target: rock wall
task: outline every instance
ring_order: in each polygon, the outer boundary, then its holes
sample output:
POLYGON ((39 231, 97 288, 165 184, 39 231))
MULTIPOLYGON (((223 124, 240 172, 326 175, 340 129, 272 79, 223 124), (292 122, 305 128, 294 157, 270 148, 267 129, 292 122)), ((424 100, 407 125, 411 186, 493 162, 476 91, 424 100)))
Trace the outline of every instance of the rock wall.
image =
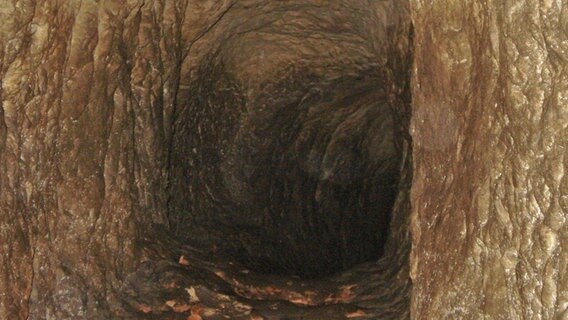
POLYGON ((0 246, 0 319, 111 319, 110 310, 118 304, 115 295, 124 277, 145 259, 136 241, 151 232, 152 224, 167 225, 167 142, 172 126, 172 116, 185 44, 210 23, 222 5, 218 3, 207 8, 207 15, 200 15, 204 8, 188 8, 188 1, 104 1, 33 1, 7 0, 0 3, 0 82, 0 246))
MULTIPOLYGON (((568 256, 566 150, 568 146, 567 1, 512 1, 410 1, 414 34, 409 36, 410 22, 405 2, 350 0, 335 1, 299 0, 280 2, 254 0, 212 1, 116 1, 6 0, 0 1, 0 276, 0 319, 285 319, 409 319, 566 319, 568 315, 568 256), (216 105, 258 108, 285 89, 294 96, 317 82, 320 108, 328 93, 336 105, 376 96, 351 97, 348 85, 338 79, 356 79, 369 71, 384 87, 379 99, 391 107, 402 168, 383 257, 330 277, 309 281, 285 276, 261 275, 172 238, 192 227, 195 217, 205 217, 215 206, 205 200, 202 212, 184 202, 197 194, 188 185, 206 194, 210 175, 198 181, 191 153, 201 125, 211 124, 195 118, 193 111, 216 105), (407 92, 412 38, 414 53, 411 113, 407 92), (308 63, 294 73, 280 68, 299 56, 308 63), (411 307, 409 303, 409 272, 413 282, 411 307), (283 15, 298 25, 281 25, 283 15), (313 37, 302 41, 305 30, 313 37), (409 268, 410 235, 413 241, 409 268), (227 91, 235 100, 222 98, 227 91), (413 213, 409 223, 410 199, 413 213)), ((223 165, 230 184, 242 178, 229 169, 237 162, 256 163, 246 152, 223 165)), ((247 200, 246 186, 218 196, 247 200)), ((314 247, 297 249, 296 269, 314 247)), ((213 134, 216 144, 213 152, 223 151, 223 138, 213 134)), ((356 153, 367 152, 367 161, 375 151, 357 146, 356 153)), ((275 130, 271 125, 260 137, 273 137, 275 130)), ((269 226, 289 222, 272 216, 269 226)), ((205 161, 199 157, 201 173, 208 174, 205 161)), ((339 141, 372 143, 359 137, 339 141)), ((268 147, 263 155, 279 151, 268 147)), ((281 234, 295 230, 289 224, 281 234)))
MULTIPOLYGON (((185 319, 195 314, 249 320, 253 313, 273 317, 342 319, 348 315, 395 319, 408 317, 408 194, 410 171, 408 134, 408 35, 409 19, 406 2, 349 0, 339 1, 300 0, 287 2, 243 1, 112 1, 4 0, 0 2, 0 302, 0 319, 185 319), (210 68, 220 61, 249 97, 259 98, 265 90, 259 86, 291 80, 280 89, 292 89, 294 97, 311 86, 321 91, 311 94, 326 103, 322 93, 337 95, 332 107, 356 112, 355 103, 364 107, 349 127, 321 110, 339 130, 321 130, 331 137, 337 131, 327 172, 341 174, 342 149, 354 146, 354 160, 346 161, 355 167, 382 152, 366 145, 370 117, 364 117, 378 105, 395 115, 398 147, 404 150, 403 190, 394 204, 394 215, 385 258, 328 279, 308 282, 292 278, 250 276, 214 255, 203 255, 170 237, 194 226, 183 217, 215 215, 208 208, 186 212, 187 201, 208 192, 207 178, 194 180, 197 170, 186 170, 192 144, 203 126, 216 139, 229 132, 232 108, 204 120, 198 116, 219 106, 202 102, 203 110, 187 108, 193 100, 220 102, 237 108, 239 100, 224 100, 222 83, 210 68), (366 78, 362 70, 384 85, 379 98, 368 87, 360 97, 350 92, 349 79, 366 78), (291 75, 276 71, 296 60, 309 62, 291 75), (192 295, 188 303, 188 292, 200 296, 200 305, 192 295), (262 46, 270 47, 263 62, 262 46), (222 60, 205 60, 222 56, 222 60)), ((361 216, 353 227, 346 216, 329 224, 343 223, 359 245, 368 246, 367 236, 375 238, 372 242, 383 242, 386 221, 376 221, 383 234, 374 234, 361 216)), ((333 264, 331 272, 364 260, 379 258, 379 251, 362 248, 357 258, 350 261, 349 250, 358 249, 346 240, 342 262, 327 258, 318 268, 333 264)), ((222 145, 208 144, 198 152, 204 157, 224 151, 222 145)), ((316 120, 304 136, 312 140, 326 121, 316 120)), ((313 245, 295 252, 300 263, 318 248, 313 245)), ((343 244, 330 236, 325 249, 335 255, 334 246, 343 244)), ((209 163, 204 160, 197 169, 206 176, 209 163)), ((321 193, 325 196, 337 192, 326 184, 321 193)), ((370 178, 364 189, 381 189, 370 178)), ((292 221, 283 216, 270 223, 276 225, 292 221)), ((278 154, 278 149, 266 149, 264 155, 278 154)), ((263 104, 250 102, 249 109, 260 108, 263 104)), ((238 185, 230 191, 240 198, 238 185)), ((287 224, 287 232, 294 232, 294 224, 287 224)), ((269 130, 261 135, 268 138, 275 133, 269 130)), ((394 125, 390 119, 386 128, 391 132, 394 125)), ((353 207, 370 200, 363 197, 353 207)), ((347 176, 359 170, 348 168, 347 176)), ((388 185, 396 186, 397 176, 388 185)), ((385 135, 388 144, 395 139, 385 135)))
POLYGON ((413 281, 412 314, 413 319, 566 319, 568 315, 568 222, 568 179, 565 173, 567 167, 568 127, 567 25, 568 5, 566 1, 528 1, 412 1, 412 12, 415 31, 415 61, 413 79, 413 116, 411 130, 414 146, 414 177, 412 189, 412 236, 411 273, 413 281))

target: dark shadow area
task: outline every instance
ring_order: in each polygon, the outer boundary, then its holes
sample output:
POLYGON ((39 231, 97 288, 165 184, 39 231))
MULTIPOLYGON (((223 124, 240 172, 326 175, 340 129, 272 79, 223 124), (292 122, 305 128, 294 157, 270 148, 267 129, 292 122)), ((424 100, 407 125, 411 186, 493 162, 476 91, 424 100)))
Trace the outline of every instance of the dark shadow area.
POLYGON ((386 239, 391 212, 397 192, 402 151, 396 144, 392 110, 388 104, 384 79, 374 71, 364 70, 361 74, 329 79, 310 78, 309 70, 303 70, 285 79, 262 88, 262 95, 252 103, 244 101, 241 89, 217 61, 209 61, 202 68, 192 91, 193 98, 178 119, 171 170, 181 173, 183 187, 193 190, 190 197, 173 200, 185 210, 177 210, 170 217, 178 237, 199 247, 214 248, 218 254, 240 262, 257 272, 296 275, 307 277, 320 277, 381 257, 386 239))
MULTIPOLYGON (((175 119, 170 165, 171 179, 169 217, 175 235, 183 242, 240 263, 256 272, 267 274, 287 274, 310 278, 325 277, 367 261, 375 261, 383 255, 394 203, 398 192, 404 140, 400 133, 406 130, 399 114, 408 94, 398 87, 406 85, 408 70, 393 70, 367 56, 372 50, 371 34, 367 34, 362 23, 348 19, 361 14, 342 12, 341 21, 350 21, 343 24, 313 16, 326 8, 311 7, 302 15, 296 6, 275 5, 248 11, 248 17, 212 43, 187 82, 175 119), (306 31, 292 24, 280 25, 277 18, 283 15, 299 15, 298 21, 308 20, 306 31), (300 41, 308 34, 315 35, 306 44, 300 41), (337 50, 338 56, 327 56, 326 50, 337 50), (353 61, 346 64, 343 55, 353 61), (309 47, 314 53, 304 53, 309 47)), ((219 22, 236 20, 239 13, 236 8, 219 22)), ((409 57, 392 57, 391 64, 409 57)))
MULTIPOLYGON (((181 80, 170 151, 169 219, 171 234, 180 245, 179 254, 190 261, 188 265, 210 270, 232 286, 224 293, 246 299, 264 316, 288 316, 292 319, 343 318, 360 312, 383 319, 401 319, 409 316, 408 296, 410 285, 408 273, 411 160, 411 143, 408 127, 410 116, 410 36, 406 25, 375 27, 379 34, 369 33, 368 26, 378 22, 370 11, 367 16, 356 10, 331 12, 325 7, 302 7, 274 4, 253 10, 235 7, 195 46, 200 55, 187 77, 181 80), (280 24, 281 18, 287 14, 304 25, 280 24)), ((391 13, 402 14, 402 8, 383 8, 391 13)))

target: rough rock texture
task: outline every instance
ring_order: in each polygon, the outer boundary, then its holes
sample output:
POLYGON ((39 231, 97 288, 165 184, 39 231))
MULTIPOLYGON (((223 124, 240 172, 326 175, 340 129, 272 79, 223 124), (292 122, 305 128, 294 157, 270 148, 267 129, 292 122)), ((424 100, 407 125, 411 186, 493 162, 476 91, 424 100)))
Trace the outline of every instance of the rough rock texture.
POLYGON ((409 317, 408 230, 411 153, 407 130, 410 113, 409 94, 409 15, 404 1, 141 1, 0 0, 0 242, 0 319, 339 319, 350 318, 393 319, 409 317), (327 274, 368 260, 374 260, 327 278, 311 280, 253 272, 297 273, 312 276, 327 274), (239 257, 245 265, 230 261, 239 257))
POLYGON ((564 1, 420 1, 378 0, 231 0, 129 1, 0 0, 0 319, 352 319, 568 319, 567 195, 568 99, 568 3, 564 1))
POLYGON ((414 145, 414 174, 412 190, 412 238, 411 272, 413 281, 412 314, 413 319, 568 319, 568 179, 566 175, 568 139, 568 23, 568 3, 564 1, 528 1, 411 1, 415 35, 415 62, 413 80, 413 117, 411 127, 414 145))

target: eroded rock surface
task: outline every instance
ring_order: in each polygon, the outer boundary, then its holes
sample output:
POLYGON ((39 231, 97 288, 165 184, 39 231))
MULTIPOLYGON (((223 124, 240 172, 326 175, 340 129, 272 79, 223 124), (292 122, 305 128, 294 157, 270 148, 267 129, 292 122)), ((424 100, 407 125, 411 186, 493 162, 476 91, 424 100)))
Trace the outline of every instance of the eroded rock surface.
POLYGON ((412 1, 415 36, 415 72, 413 80, 413 118, 411 128, 414 144, 414 176, 412 190, 412 232, 413 242, 411 275, 413 279, 412 314, 415 319, 565 319, 568 315, 568 247, 567 211, 568 180, 566 176, 568 137, 568 78, 566 72, 568 54, 566 20, 568 5, 565 1, 412 1))
POLYGON ((0 319, 410 319, 565 319, 568 315, 568 256, 566 152, 568 145, 566 1, 412 1, 409 9, 404 1, 337 0, 111 1, 1 0, 0 5, 0 285, 0 319), (410 109, 410 70, 412 74, 412 113, 410 109))
POLYGON ((407 318, 409 314, 408 237, 410 149, 407 131, 409 116, 409 14, 403 3, 396 1, 125 1, 58 1, 8 0, 0 2, 0 215, 0 319, 282 319, 407 318), (369 259, 373 261, 318 281, 256 273, 261 270, 310 275, 329 274, 369 259))

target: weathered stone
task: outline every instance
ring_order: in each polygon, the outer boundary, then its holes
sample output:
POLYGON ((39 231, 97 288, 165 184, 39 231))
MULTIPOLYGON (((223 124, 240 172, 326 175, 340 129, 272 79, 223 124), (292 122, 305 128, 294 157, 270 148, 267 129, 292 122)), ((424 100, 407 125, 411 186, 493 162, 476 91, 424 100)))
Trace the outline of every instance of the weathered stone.
POLYGON ((407 8, 392 0, 370 4, 366 1, 107 1, 5 0, 0 5, 0 187, 0 319, 214 318, 285 317, 295 318, 396 317, 408 315, 408 281, 407 272, 410 157, 407 127, 409 116, 409 16, 407 8), (284 275, 260 275, 256 272, 291 273, 326 279, 301 280, 284 275), (373 262, 330 278, 330 274, 366 261, 376 261, 383 256, 379 264, 373 262), (192 287, 203 299, 186 301, 192 287))
POLYGON ((568 143, 566 1, 498 1, 296 0, 282 1, 242 0, 120 1, 0 0, 0 309, 0 319, 452 319, 564 319, 568 317, 566 148, 568 143))
POLYGON ((566 1, 412 1, 415 36, 415 68, 413 80, 413 118, 411 127, 414 144, 414 176, 412 190, 412 276, 413 280, 412 311, 415 319, 565 319, 568 315, 568 281, 566 269, 568 258, 567 206, 563 203, 568 191, 568 180, 564 174, 568 141, 568 108, 565 100, 568 84, 565 69, 568 57, 566 17, 568 7, 566 1))

